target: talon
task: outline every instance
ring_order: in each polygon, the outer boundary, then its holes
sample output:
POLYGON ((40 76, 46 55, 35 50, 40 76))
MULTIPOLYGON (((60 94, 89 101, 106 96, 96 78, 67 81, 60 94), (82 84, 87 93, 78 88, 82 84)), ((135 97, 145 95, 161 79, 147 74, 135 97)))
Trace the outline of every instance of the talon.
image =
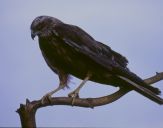
POLYGON ((75 92, 73 92, 67 95, 72 98, 72 106, 73 106, 76 98, 79 98, 79 94, 75 92))
POLYGON ((43 96, 41 100, 42 105, 43 104, 47 102, 51 102, 51 95, 47 94, 43 96))

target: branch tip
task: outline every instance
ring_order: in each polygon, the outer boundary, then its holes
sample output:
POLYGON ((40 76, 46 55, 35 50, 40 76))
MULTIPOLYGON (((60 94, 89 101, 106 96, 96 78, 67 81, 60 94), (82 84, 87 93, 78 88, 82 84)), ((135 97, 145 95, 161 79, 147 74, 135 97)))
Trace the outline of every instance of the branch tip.
POLYGON ((30 104, 30 100, 28 99, 26 99, 26 105, 29 105, 30 104))

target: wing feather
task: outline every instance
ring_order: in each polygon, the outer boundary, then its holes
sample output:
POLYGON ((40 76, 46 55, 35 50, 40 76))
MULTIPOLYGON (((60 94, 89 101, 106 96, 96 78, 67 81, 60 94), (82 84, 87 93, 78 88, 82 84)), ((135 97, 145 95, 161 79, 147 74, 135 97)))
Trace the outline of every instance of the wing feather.
POLYGON ((110 47, 99 42, 94 39, 87 33, 80 28, 76 26, 72 25, 64 24, 55 27, 55 32, 57 32, 60 37, 64 40, 66 44, 72 47, 83 54, 90 57, 90 59, 92 59, 97 63, 103 66, 109 70, 111 70, 112 67, 117 66, 121 66, 125 68, 126 68, 128 62, 126 58, 112 50, 110 47))

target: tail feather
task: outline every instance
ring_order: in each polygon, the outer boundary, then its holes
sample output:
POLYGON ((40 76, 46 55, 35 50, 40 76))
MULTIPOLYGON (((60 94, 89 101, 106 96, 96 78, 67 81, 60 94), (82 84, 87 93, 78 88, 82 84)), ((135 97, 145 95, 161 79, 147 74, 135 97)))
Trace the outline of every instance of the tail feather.
POLYGON ((157 95, 160 95, 161 93, 161 91, 159 89, 149 85, 143 81, 140 77, 133 73, 128 70, 125 69, 120 67, 116 67, 114 70, 116 73, 117 74, 126 78, 127 78, 135 83, 144 87, 145 88, 146 88, 152 92, 157 95))
POLYGON ((142 85, 145 89, 146 88, 152 92, 157 95, 160 95, 161 93, 161 92, 158 88, 151 86, 146 83, 140 78, 135 74, 131 72, 129 74, 131 78, 131 80, 132 80, 138 84, 138 85, 142 85))
POLYGON ((118 77, 130 84, 134 90, 138 92, 144 96, 159 104, 163 104, 163 99, 162 99, 155 94, 157 94, 161 92, 157 90, 160 90, 158 89, 153 87, 152 89, 150 88, 151 89, 144 87, 146 86, 142 86, 125 77, 119 75, 118 77))

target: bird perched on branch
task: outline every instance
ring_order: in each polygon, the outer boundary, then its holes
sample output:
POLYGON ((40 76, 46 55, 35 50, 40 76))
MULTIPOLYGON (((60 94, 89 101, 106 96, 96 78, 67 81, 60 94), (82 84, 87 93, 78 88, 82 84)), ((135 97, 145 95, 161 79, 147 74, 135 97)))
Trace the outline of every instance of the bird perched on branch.
POLYGON ((58 88, 46 94, 42 99, 42 104, 47 98, 50 99, 53 94, 61 89, 62 89, 68 85, 69 77, 71 75, 83 80, 81 84, 72 92, 68 95, 73 98, 73 102, 76 97, 78 97, 79 91, 88 80, 103 84, 109 85, 122 88, 125 88, 129 90, 134 90, 153 101, 159 104, 163 104, 163 100, 156 95, 160 94, 160 90, 156 88, 146 84, 142 79, 135 74, 130 71, 127 67, 128 61, 125 57, 118 53, 114 51, 108 46, 96 40, 83 30, 76 26, 65 23, 56 18, 48 16, 39 16, 34 19, 31 25, 31 36, 33 40, 35 36, 38 36, 39 44, 42 54, 45 60, 48 65, 59 77, 60 82, 58 88))

